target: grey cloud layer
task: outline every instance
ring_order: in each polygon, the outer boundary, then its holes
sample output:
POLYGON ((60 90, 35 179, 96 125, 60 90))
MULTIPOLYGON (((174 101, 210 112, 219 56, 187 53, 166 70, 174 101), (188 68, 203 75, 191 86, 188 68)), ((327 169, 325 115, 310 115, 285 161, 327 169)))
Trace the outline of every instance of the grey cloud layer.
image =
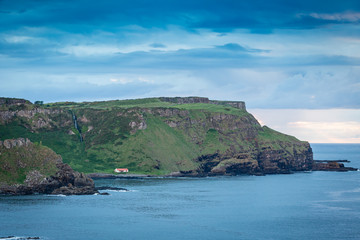
POLYGON ((221 1, 214 0, 180 1, 155 0, 151 1, 143 0, 124 0, 120 1, 114 0, 92 1, 82 0, 74 1, 64 0, 52 1, 4 0, 0 3, 1 9, 2 23, 7 22, 2 28, 20 27, 25 25, 30 26, 54 26, 71 31, 78 32, 81 26, 83 32, 92 31, 95 26, 103 29, 129 25, 137 25, 149 28, 156 27, 164 27, 169 24, 181 25, 187 28, 206 28, 222 30, 230 30, 240 28, 256 29, 265 31, 270 31, 275 28, 310 28, 325 25, 330 23, 359 22, 359 19, 346 17, 325 17, 329 14, 347 12, 360 12, 360 4, 357 0, 331 1, 323 1, 297 0, 293 1, 279 0, 268 1, 264 0, 242 1, 225 0, 221 1))
POLYGON ((223 1, 206 0, 190 1, 104 0, 100 2, 80 0, 76 1, 64 0, 55 1, 37 0, 1 0, 0 8, 0 95, 49 101, 139 97, 169 95, 199 95, 222 99, 246 100, 255 107, 296 108, 326 108, 339 107, 360 108, 360 85, 359 81, 360 51, 358 44, 360 40, 360 2, 355 0, 335 1, 287 1, 283 0, 223 1), (141 78, 147 81, 134 81, 141 78), (335 51, 341 47, 344 51, 335 51))

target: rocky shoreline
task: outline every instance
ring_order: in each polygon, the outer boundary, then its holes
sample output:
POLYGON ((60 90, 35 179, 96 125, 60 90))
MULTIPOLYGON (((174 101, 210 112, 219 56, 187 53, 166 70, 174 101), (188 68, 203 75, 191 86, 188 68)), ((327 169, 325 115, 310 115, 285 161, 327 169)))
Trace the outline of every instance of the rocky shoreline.
MULTIPOLYGON (((99 173, 94 173, 86 175, 75 171, 66 164, 62 163, 58 164, 59 170, 56 175, 44 179, 43 181, 35 183, 27 182, 27 184, 7 185, 0 185, 0 194, 7 195, 22 195, 41 194, 64 195, 91 195, 95 194, 106 195, 110 195, 106 192, 98 192, 105 190, 125 191, 129 191, 128 189, 108 186, 95 187, 94 180, 101 179, 111 179, 124 178, 128 179, 147 178, 162 178, 193 177, 222 176, 233 176, 237 174, 213 174, 209 173, 207 174, 195 172, 175 172, 165 175, 160 176, 158 175, 132 174, 123 174, 119 175, 99 173)), ((334 161, 327 162, 315 162, 312 169, 309 171, 335 171, 340 172, 355 171, 359 170, 357 168, 345 167, 344 164, 334 161)), ((265 174, 244 173, 242 174, 264 176, 265 174)), ((290 174, 295 172, 286 172, 285 174, 290 174)))
POLYGON ((269 173, 255 172, 249 171, 251 172, 245 172, 238 174, 231 173, 227 174, 217 174, 213 172, 186 171, 173 172, 169 174, 163 175, 157 175, 135 174, 117 174, 99 173, 95 173, 87 174, 87 178, 88 177, 94 180, 101 179, 110 179, 125 178, 129 179, 146 178, 166 178, 189 177, 198 177, 221 176, 226 176, 247 175, 264 176, 267 174, 291 174, 296 172, 313 171, 323 171, 342 172, 355 171, 359 171, 359 168, 348 167, 344 166, 343 161, 348 163, 351 161, 343 160, 338 161, 334 160, 314 160, 313 164, 311 169, 302 171, 286 171, 274 173, 269 173))
POLYGON ((125 178, 140 178, 155 177, 155 175, 137 174, 117 174, 99 173, 89 173, 91 174, 87 174, 86 176, 94 180, 99 179, 108 179, 125 178))
POLYGON ((94 179, 139 178, 198 177, 217 176, 252 175, 281 174, 290 174, 295 172, 310 171, 336 171, 341 172, 358 170, 357 168, 345 167, 344 164, 350 162, 346 160, 312 160, 312 151, 308 152, 308 157, 299 160, 303 165, 297 168, 290 163, 281 165, 279 159, 274 166, 271 159, 276 159, 277 154, 272 151, 268 151, 266 156, 259 156, 258 161, 246 159, 239 155, 237 159, 222 160, 219 155, 215 155, 203 156, 199 161, 201 166, 195 170, 174 172, 165 175, 127 174, 116 174, 96 173, 86 174, 75 171, 67 164, 63 163, 62 158, 50 149, 42 146, 34 144, 28 139, 19 138, 17 139, 8 139, 0 142, 0 157, 8 156, 0 162, 1 172, 7 172, 18 178, 22 176, 25 178, 22 183, 15 183, 10 181, 0 182, 0 194, 7 195, 53 194, 56 195, 89 195, 96 194, 109 195, 104 192, 99 193, 99 190, 109 190, 128 191, 127 189, 104 186, 96 188, 94 183, 94 179), (45 174, 52 169, 53 174, 45 174), (223 166, 218 164, 223 161, 223 166))

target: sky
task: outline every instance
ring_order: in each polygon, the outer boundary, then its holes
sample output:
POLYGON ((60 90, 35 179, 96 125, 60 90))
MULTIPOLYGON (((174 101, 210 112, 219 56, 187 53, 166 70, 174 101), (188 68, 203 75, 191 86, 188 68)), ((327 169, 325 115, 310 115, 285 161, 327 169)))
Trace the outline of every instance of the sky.
POLYGON ((87 101, 168 96, 200 96, 218 100, 232 100, 245 101, 249 112, 253 113, 261 123, 311 142, 345 142, 360 143, 360 1, 356 0, 291 0, 254 0, 250 1, 234 0, 176 0, 104 0, 100 1, 82 0, 0 0, 0 96, 23 98, 33 101, 53 102, 58 101, 87 101))

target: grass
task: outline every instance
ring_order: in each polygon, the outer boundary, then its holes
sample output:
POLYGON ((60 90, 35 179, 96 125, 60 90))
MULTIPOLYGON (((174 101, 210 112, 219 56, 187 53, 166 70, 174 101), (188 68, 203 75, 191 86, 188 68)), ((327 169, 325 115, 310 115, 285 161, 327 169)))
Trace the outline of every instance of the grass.
POLYGON ((89 109, 87 108, 96 109, 109 110, 119 108, 127 109, 132 108, 174 108, 188 110, 202 110, 210 112, 216 112, 241 116, 246 115, 247 111, 238 109, 224 103, 219 105, 215 104, 198 103, 186 104, 179 104, 161 101, 159 98, 144 98, 146 99, 122 100, 103 101, 91 102, 83 102, 79 103, 71 102, 64 102, 50 103, 43 105, 46 107, 56 108, 77 109, 89 109))
POLYGON ((228 150, 230 145, 224 144, 224 142, 220 133, 215 129, 210 128, 206 133, 205 138, 202 144, 201 145, 201 151, 202 155, 206 155, 215 153, 216 152, 223 153, 227 151, 225 150, 228 150))
POLYGON ((261 131, 259 131, 258 139, 257 140, 260 147, 264 148, 268 148, 274 150, 282 150, 284 155, 284 157, 291 158, 294 154, 295 153, 300 154, 308 150, 308 146, 306 142, 303 142, 292 136, 280 133, 266 126, 264 126, 261 131))
POLYGON ((175 104, 172 104, 167 102, 163 102, 161 101, 157 98, 145 98, 145 99, 123 100, 100 101, 92 102, 83 102, 79 103, 71 102, 66 102, 50 103, 45 106, 48 107, 56 107, 74 109, 86 108, 99 109, 101 109, 125 108, 125 109, 137 107, 138 108, 142 108, 165 107, 169 107, 175 104))
POLYGON ((246 110, 241 110, 230 106, 218 105, 214 104, 198 103, 195 103, 191 104, 180 104, 173 106, 170 107, 175 108, 187 110, 203 110, 207 112, 221 113, 234 115, 239 116, 243 116, 247 114, 246 110))
POLYGON ((45 176, 49 176, 55 174, 57 170, 56 165, 56 160, 59 156, 55 154, 52 150, 46 147, 39 144, 32 144, 27 147, 24 146, 20 147, 15 147, 8 149, 4 147, 0 147, 0 182, 4 182, 10 184, 21 184, 25 182, 26 176, 29 171, 37 170, 45 176))
POLYGON ((17 138, 21 137, 24 138, 28 138, 34 143, 42 144, 52 149, 57 153, 61 155, 64 161, 65 162, 71 165, 81 161, 85 160, 84 151, 84 144, 80 143, 77 135, 69 135, 64 129, 49 131, 44 130, 37 132, 32 132, 28 129, 23 126, 15 125, 17 124, 13 122, 8 125, 0 125, 0 138, 1 140, 17 138))
POLYGON ((198 155, 198 150, 184 138, 182 134, 173 129, 156 117, 149 116, 147 120, 147 129, 139 131, 132 135, 122 144, 117 146, 111 143, 97 145, 97 149, 89 149, 93 157, 91 161, 95 161, 97 159, 105 159, 109 168, 103 170, 106 172, 113 172, 114 167, 124 167, 129 168, 130 172, 135 173, 160 174, 165 174, 172 171, 187 170, 197 168, 192 159, 198 155), (102 151, 98 151, 100 147, 102 151))
POLYGON ((43 131, 32 132, 27 128, 21 125, 16 121, 6 125, 0 125, 1 139, 24 137, 29 138, 31 141, 41 143, 51 148, 57 153, 62 155, 64 162, 68 163, 76 170, 86 172, 105 172, 112 173, 115 167, 128 167, 132 173, 164 174, 173 171, 196 169, 196 164, 191 160, 199 156, 199 149, 195 147, 183 133, 170 127, 159 118, 151 115, 147 116, 147 129, 140 131, 139 129, 133 136, 130 132, 129 122, 136 119, 136 113, 129 113, 125 116, 123 111, 106 111, 98 109, 79 109, 75 112, 77 116, 86 116, 94 128, 91 132, 84 131, 89 128, 89 126, 79 122, 79 126, 83 129, 84 138, 84 142, 80 143, 78 135, 69 135, 67 131, 71 130, 75 131, 72 122, 68 127, 43 131))
POLYGON ((270 141, 291 141, 289 142, 299 141, 298 139, 292 136, 281 133, 274 130, 266 126, 264 126, 260 132, 259 130, 259 137, 261 140, 270 141))

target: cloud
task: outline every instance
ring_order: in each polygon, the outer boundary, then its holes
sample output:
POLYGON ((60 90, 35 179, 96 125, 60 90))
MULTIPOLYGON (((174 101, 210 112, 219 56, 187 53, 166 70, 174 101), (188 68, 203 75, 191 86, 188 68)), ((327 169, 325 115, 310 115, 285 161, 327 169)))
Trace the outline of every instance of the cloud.
POLYGON ((274 107, 279 104, 283 107, 297 106, 299 108, 327 108, 331 106, 334 108, 339 108, 343 107, 350 108, 360 108, 359 102, 360 98, 360 90, 357 86, 358 81, 356 76, 360 70, 359 68, 339 67, 325 67, 321 68, 314 68, 305 72, 289 72, 287 78, 277 85, 277 89, 273 93, 271 101, 274 107))
POLYGON ((342 13, 317 13, 303 14, 299 14, 300 17, 309 16, 313 18, 318 19, 330 21, 339 22, 351 22, 356 23, 360 21, 360 12, 346 12, 342 13))
POLYGON ((143 77, 131 78, 126 78, 122 77, 124 78, 110 78, 110 82, 115 83, 126 84, 139 82, 142 83, 154 83, 154 81, 143 77))
POLYGON ((317 110, 295 109, 250 109, 249 112, 255 115, 257 119, 261 120, 262 124, 266 125, 281 132, 298 137, 299 139, 308 141, 314 143, 360 143, 360 109, 337 109, 317 110))
POLYGON ((244 47, 236 43, 228 43, 224 45, 214 46, 218 49, 222 49, 237 52, 269 52, 268 50, 256 49, 255 49, 244 47))
POLYGON ((304 28, 320 27, 327 24, 329 20, 338 19, 352 21, 358 19, 356 15, 360 10, 356 0, 347 0, 340 2, 333 1, 331 2, 303 0, 293 0, 290 5, 282 0, 276 0, 269 2, 263 0, 245 1, 237 1, 225 0, 220 2, 215 0, 204 0, 192 1, 188 0, 178 1, 153 0, 155 1, 129 0, 118 1, 114 0, 105 0, 100 3, 83 0, 74 1, 70 3, 66 0, 50 1, 19 0, 15 1, 7 1, 2 3, 2 8, 0 24, 5 28, 13 29, 25 25, 31 27, 42 25, 53 26, 68 32, 86 32, 96 28, 111 30, 124 26, 135 25, 147 28, 165 28, 170 25, 180 25, 187 29, 203 28, 212 29, 219 32, 230 32, 238 28, 249 29, 253 32, 262 33, 271 33, 275 29, 282 29, 291 27, 304 28), (324 21, 308 21, 305 15, 314 20, 326 20, 324 21))
POLYGON ((325 141, 326 138, 326 142, 335 143, 360 143, 360 122, 353 121, 341 122, 304 122, 298 121, 300 122, 288 122, 289 128, 294 128, 299 131, 303 131, 313 137, 311 141, 314 143, 316 142, 320 143, 325 141))
POLYGON ((9 43, 13 43, 17 44, 20 43, 24 43, 36 40, 37 39, 27 36, 6 36, 5 35, 4 40, 9 43))
POLYGON ((110 78, 110 82, 115 83, 126 84, 134 82, 132 81, 134 80, 123 78, 114 79, 116 78, 110 78))
MULTIPOLYGON (((76 83, 82 82, 81 77, 87 81, 95 77, 90 83, 99 84, 98 76, 109 84, 111 78, 117 84, 140 83, 139 76, 132 76, 136 73, 151 83, 155 75, 163 79, 161 85, 171 86, 158 93, 159 97, 175 93, 181 95, 201 95, 215 99, 234 100, 245 100, 250 107, 275 108, 331 108, 335 107, 360 108, 360 86, 358 80, 360 72, 359 67, 336 63, 331 66, 324 65, 315 67, 310 64, 306 64, 306 59, 300 60, 295 64, 295 60, 287 57, 275 57, 263 56, 260 52, 234 51, 217 47, 228 45, 224 44, 209 48, 198 48, 173 51, 147 52, 114 53, 111 47, 103 49, 93 46, 74 53, 70 51, 61 55, 52 55, 46 54, 46 49, 42 50, 36 54, 29 52, 27 59, 8 58, 0 55, 0 69, 2 86, 5 81, 15 87, 0 90, 0 94, 17 94, 15 83, 17 79, 23 79, 25 84, 38 80, 29 77, 39 74, 48 75, 50 80, 53 75, 58 75, 72 82, 76 88, 81 86, 76 83), (188 82, 186 76, 193 78, 192 82, 188 82), (175 72, 170 76, 168 72, 175 72), (46 58, 40 55, 45 54, 46 58), (292 60, 294 64, 289 64, 292 60), (194 85, 195 81, 199 83, 194 85)), ((56 87, 51 84, 44 82, 43 86, 50 89, 56 87)), ((147 87, 139 85, 145 91, 150 91, 147 87)), ((89 97, 97 98, 88 91, 89 97)), ((33 94, 38 94, 35 88, 33 94)))
POLYGON ((61 53, 72 55, 79 57, 86 57, 96 55, 110 55, 118 53, 118 52, 122 50, 114 46, 101 45, 98 44, 94 45, 86 45, 70 46, 66 46, 61 49, 57 50, 61 53))
POLYGON ((165 45, 161 43, 153 43, 149 45, 150 47, 155 48, 166 48, 166 45, 165 45))
POLYGON ((2 84, 2 88, 0 91, 0 95, 6 97, 13 97, 24 98, 32 101, 33 102, 39 100, 47 102, 66 101, 93 101, 94 99, 101 100, 123 99, 128 98, 135 98, 140 96, 147 97, 151 97, 153 92, 166 87, 166 84, 158 84, 154 82, 144 80, 140 78, 136 81, 130 78, 105 78, 109 76, 99 76, 83 75, 79 77, 76 75, 52 75, 52 76, 40 74, 32 74, 32 78, 37 80, 35 81, 28 81, 28 84, 22 82, 21 79, 14 79, 12 84, 2 84))
POLYGON ((134 97, 161 95, 200 95, 212 98, 247 101, 248 106, 267 108, 360 108, 359 70, 360 54, 360 27, 358 23, 360 8, 357 1, 327 2, 304 0, 296 0, 289 3, 282 0, 267 1, 261 0, 247 1, 217 0, 179 1, 105 0, 101 2, 82 0, 74 1, 17 0, 0 2, 0 71, 1 95, 45 96, 54 99, 40 91, 51 92, 62 85, 54 84, 61 80, 67 87, 75 89, 73 94, 62 93, 71 99, 98 99, 94 86, 100 86, 114 96, 108 84, 131 91, 134 86, 134 97), (90 90, 81 93, 81 86, 90 90))
POLYGON ((314 129, 322 131, 330 131, 328 132, 335 131, 340 131, 360 133, 360 122, 351 121, 349 122, 307 122, 300 121, 296 122, 289 122, 288 125, 296 127, 306 129, 310 129, 314 130, 314 129))

